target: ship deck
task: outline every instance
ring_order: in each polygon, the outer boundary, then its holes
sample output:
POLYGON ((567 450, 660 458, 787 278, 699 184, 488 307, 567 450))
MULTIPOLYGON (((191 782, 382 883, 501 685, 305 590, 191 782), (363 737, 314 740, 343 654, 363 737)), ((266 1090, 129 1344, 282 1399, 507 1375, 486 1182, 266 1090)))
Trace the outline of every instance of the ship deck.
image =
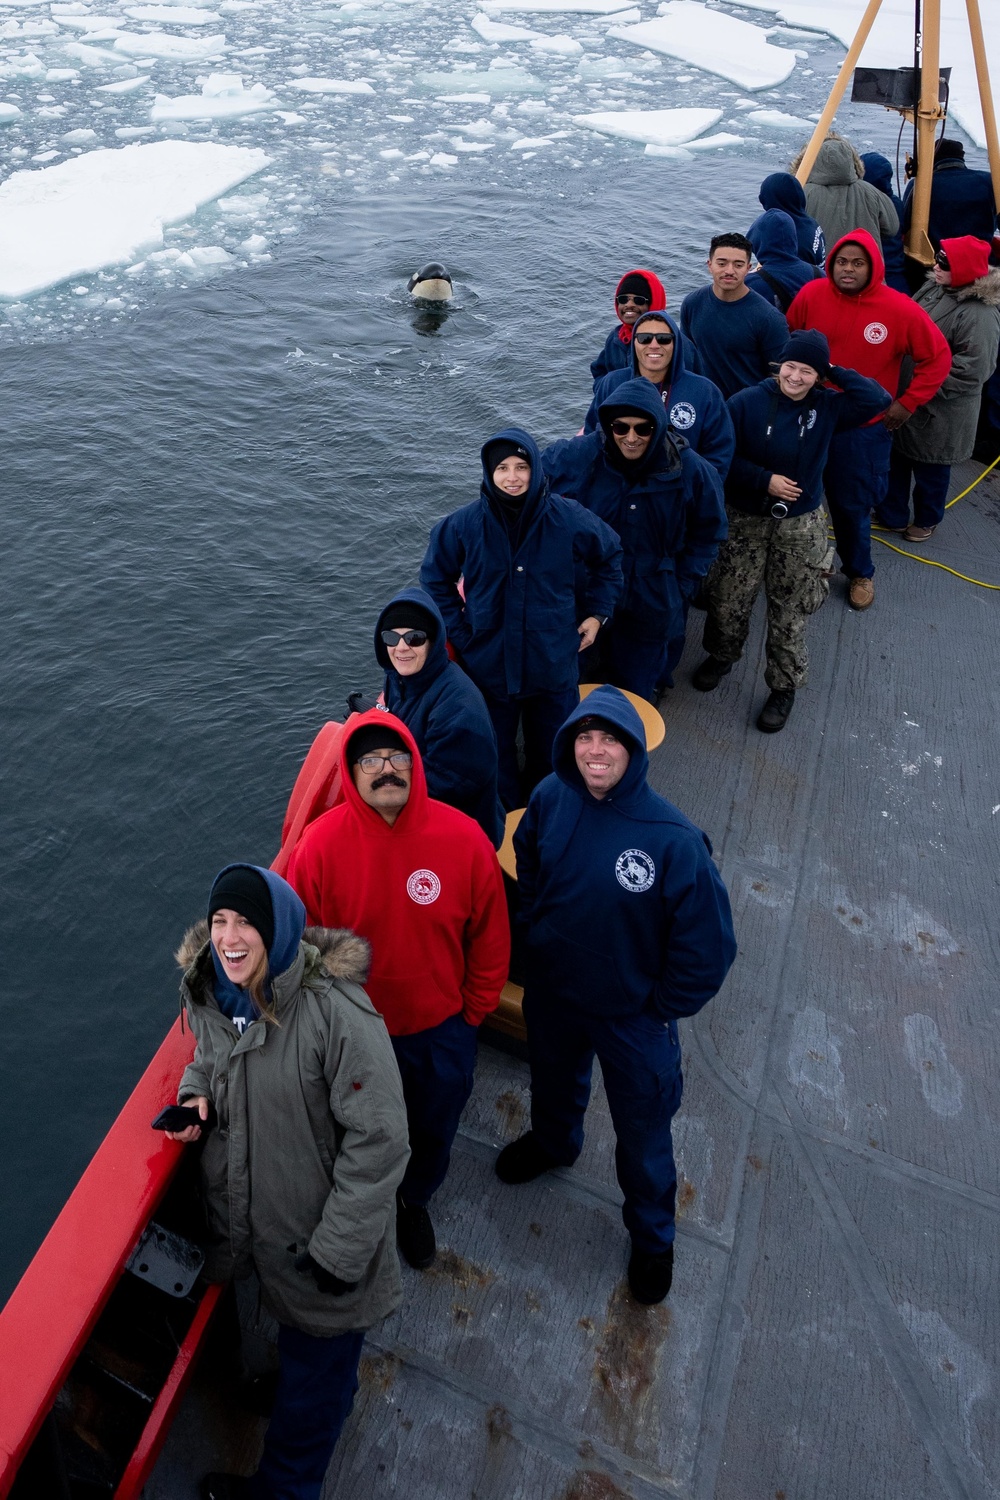
MULTIPOLYGON (((323 1500, 660 1500, 935 1500, 1000 1494, 998 1211, 997 849, 1000 779, 996 710, 1000 596, 877 547, 877 603, 863 616, 846 608, 842 578, 810 628, 811 678, 783 734, 762 736, 752 724, 764 696, 761 603, 746 660, 709 696, 691 689, 702 618, 693 614, 687 655, 662 706, 668 734, 652 760, 652 783, 709 832, 732 896, 741 954, 721 995, 684 1031, 685 1095, 675 1128, 681 1182, 674 1290, 662 1308, 638 1309, 623 1290, 626 1253, 609 1116, 597 1076, 583 1155, 575 1167, 518 1189, 501 1186, 491 1168, 496 1149, 527 1125, 528 1071, 522 1059, 485 1045, 448 1180, 432 1205, 441 1253, 429 1273, 404 1272, 404 1306, 367 1340, 360 1395, 329 1472, 323 1500)), ((237 1420, 206 1374, 194 1386, 146 1493, 147 1500, 189 1500, 207 1467, 253 1468, 262 1424, 237 1420)), ((1000 483, 994 473, 955 508, 922 556, 1000 584, 1000 483)), ((969 463, 953 471, 953 493, 981 472, 969 463)))

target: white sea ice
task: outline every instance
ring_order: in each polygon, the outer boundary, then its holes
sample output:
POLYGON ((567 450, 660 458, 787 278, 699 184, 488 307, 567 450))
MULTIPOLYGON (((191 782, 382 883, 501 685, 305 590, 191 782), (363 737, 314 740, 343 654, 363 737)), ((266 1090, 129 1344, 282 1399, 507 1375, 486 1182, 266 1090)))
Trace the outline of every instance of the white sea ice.
POLYGON ((708 136, 700 137, 687 143, 685 149, 690 152, 707 151, 733 145, 745 144, 746 138, 737 134, 726 132, 719 132, 708 136))
POLYGON ((438 152, 430 157, 430 166, 451 167, 457 164, 459 157, 442 152, 438 152))
POLYGON ((179 120, 235 118, 274 109, 277 103, 273 92, 260 83, 244 90, 241 74, 212 74, 203 85, 201 95, 185 95, 172 98, 158 93, 150 110, 150 120, 156 123, 179 120))
POLYGON ((69 81, 79 77, 79 70, 72 68, 49 68, 45 75, 45 83, 69 81))
POLYGON ((44 78, 46 67, 34 53, 28 52, 19 57, 11 57, 6 63, 4 71, 8 77, 22 77, 32 79, 44 78))
POLYGON ((196 26, 220 22, 221 18, 219 14, 207 9, 196 7, 165 5, 148 5, 145 6, 126 7, 124 13, 129 17, 137 20, 189 26, 196 26))
POLYGON ((96 91, 113 95, 127 94, 146 84, 150 81, 150 75, 139 75, 133 78, 122 79, 112 83, 96 86, 96 91))
POLYGON ((743 21, 693 0, 666 0, 655 19, 628 27, 611 26, 607 34, 673 57, 730 80, 748 89, 769 88, 783 82, 794 69, 796 57, 787 50, 769 45, 765 29, 743 21))
POLYGON ((746 117, 761 125, 774 128, 811 132, 816 122, 775 109, 751 109, 746 117))
POLYGON ((186 220, 200 208, 271 164, 264 151, 209 142, 193 143, 169 140, 91 151, 41 171, 17 170, 0 187, 0 299, 15 300, 110 265, 122 265, 162 246, 164 226, 186 220))
POLYGON ((505 11, 516 11, 526 13, 570 13, 596 15, 605 15, 628 9, 627 0, 483 0, 483 10, 489 14, 501 13, 505 11))
POLYGON ((466 100, 470 102, 488 102, 482 95, 522 92, 544 92, 546 85, 530 74, 516 67, 501 67, 482 72, 459 70, 452 73, 418 73, 415 78, 418 84, 437 93, 446 94, 454 92, 456 100, 466 100))
POLYGON ((233 256, 220 246, 193 247, 190 251, 181 253, 174 262, 175 268, 189 271, 199 271, 232 264, 233 256))
POLYGON ((90 45, 76 42, 69 42, 62 45, 62 51, 87 67, 102 70, 120 64, 121 59, 113 52, 90 45))
POLYGON ((375 90, 369 82, 360 80, 352 80, 315 77, 307 77, 289 80, 286 86, 312 93, 325 94, 375 94, 375 90))
POLYGON ((535 138, 520 138, 511 143, 510 149, 522 151, 525 150, 535 150, 552 144, 552 137, 537 137, 535 138))
POLYGON ((225 34, 194 38, 174 36, 159 32, 150 32, 141 34, 123 33, 114 43, 114 50, 127 56, 183 61, 191 61, 211 58, 220 54, 225 50, 225 34))
POLYGON ((542 35, 535 38, 531 43, 532 48, 539 51, 565 56, 574 56, 583 52, 583 46, 579 41, 567 34, 558 34, 554 35, 542 35))
POLYGON ((118 27, 119 18, 115 17, 86 13, 84 14, 63 15, 59 17, 60 25, 76 30, 87 32, 109 29, 113 30, 118 27))
POLYGON ((717 123, 722 115, 722 111, 708 108, 688 108, 684 109, 605 111, 575 116, 576 123, 606 135, 636 141, 650 145, 675 147, 690 142, 717 123))
POLYGON ((470 23, 473 30, 486 41, 499 43, 513 41, 532 40, 541 34, 536 31, 520 26, 491 20, 483 11, 475 15, 470 23))
POLYGON ((0 125, 8 124, 20 117, 22 112, 18 106, 11 103, 4 102, 0 102, 0 125))
POLYGON ((66 133, 60 138, 66 143, 72 145, 83 145, 88 144, 92 141, 97 139, 97 133, 95 130, 86 128, 77 128, 66 133))
POLYGON ((259 256, 267 252, 268 242, 264 236, 256 234, 251 236, 246 240, 241 242, 240 249, 251 255, 259 256))

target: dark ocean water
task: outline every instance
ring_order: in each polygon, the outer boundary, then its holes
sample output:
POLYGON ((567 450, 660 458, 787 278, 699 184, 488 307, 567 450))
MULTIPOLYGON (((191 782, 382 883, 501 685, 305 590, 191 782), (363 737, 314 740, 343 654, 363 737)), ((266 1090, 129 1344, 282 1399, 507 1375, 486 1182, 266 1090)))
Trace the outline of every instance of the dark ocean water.
POLYGON ((777 164, 774 154, 668 164, 642 158, 549 180, 539 171, 521 192, 428 180, 410 195, 354 197, 334 207, 273 264, 196 290, 170 292, 125 327, 0 351, 4 528, 0 567, 4 628, 0 673, 2 995, 5 1148, 0 1159, 0 1301, 9 1292, 173 1018, 178 982, 171 954, 186 925, 201 913, 214 872, 233 859, 269 863, 277 847, 286 797, 314 733, 327 718, 342 717, 348 689, 378 686, 370 633, 382 602, 416 575, 430 524, 477 493, 480 443, 500 426, 517 421, 545 442, 578 429, 590 397, 587 366, 612 322, 611 291, 623 267, 648 264, 666 276, 672 309, 701 278, 710 233, 750 222, 760 178, 777 164), (428 258, 443 258, 456 280, 457 301, 439 325, 416 314, 403 290, 409 273, 428 258))

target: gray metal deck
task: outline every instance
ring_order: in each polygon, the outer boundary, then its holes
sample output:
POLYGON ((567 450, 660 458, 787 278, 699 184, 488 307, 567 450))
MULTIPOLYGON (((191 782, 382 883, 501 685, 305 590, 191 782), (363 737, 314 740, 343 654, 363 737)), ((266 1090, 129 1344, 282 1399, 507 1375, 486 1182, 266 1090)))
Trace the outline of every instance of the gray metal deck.
MULTIPOLYGON (((693 615, 688 653, 664 705, 668 737, 653 759, 653 783, 710 833, 733 899, 741 953, 723 993, 684 1032, 686 1092, 675 1130, 682 1185, 674 1290, 663 1308, 640 1310, 624 1294, 625 1251, 607 1110, 597 1083, 584 1154, 574 1168, 521 1188, 503 1188, 491 1171, 495 1149, 525 1128, 528 1072, 522 1062, 485 1046, 450 1176, 433 1206, 442 1252, 430 1273, 405 1272, 404 1307, 368 1340, 361 1393, 331 1468, 323 1500, 654 1500, 932 1500, 1000 1495, 998 1268, 1000 1261, 997 935, 1000 756, 996 726, 1000 597, 878 547, 876 606, 864 616, 848 610, 840 578, 811 628, 812 678, 783 734, 763 737, 752 725, 763 698, 760 613, 748 658, 711 696, 690 689, 702 617, 693 615)), ((246 1430, 227 1458, 198 1387, 146 1492, 148 1500, 187 1500, 202 1469, 253 1458, 259 1430, 246 1430)), ((923 555, 1000 584, 1000 483, 992 476, 955 508, 923 555)), ((971 463, 954 472, 958 490, 980 471, 971 463)))

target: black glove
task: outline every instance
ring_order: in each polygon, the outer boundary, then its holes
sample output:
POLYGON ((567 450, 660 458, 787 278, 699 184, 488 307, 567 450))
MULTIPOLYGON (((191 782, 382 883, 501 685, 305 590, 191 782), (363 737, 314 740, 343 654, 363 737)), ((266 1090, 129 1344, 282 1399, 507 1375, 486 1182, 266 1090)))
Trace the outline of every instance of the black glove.
POLYGON ((312 1257, 309 1251, 305 1250, 295 1259, 295 1268, 301 1274, 313 1276, 319 1290, 332 1296, 341 1296, 355 1290, 358 1284, 345 1281, 325 1269, 312 1257))
POLYGON ((348 713, 363 713, 377 707, 377 698, 366 693, 362 690, 354 690, 347 695, 347 703, 348 713))

